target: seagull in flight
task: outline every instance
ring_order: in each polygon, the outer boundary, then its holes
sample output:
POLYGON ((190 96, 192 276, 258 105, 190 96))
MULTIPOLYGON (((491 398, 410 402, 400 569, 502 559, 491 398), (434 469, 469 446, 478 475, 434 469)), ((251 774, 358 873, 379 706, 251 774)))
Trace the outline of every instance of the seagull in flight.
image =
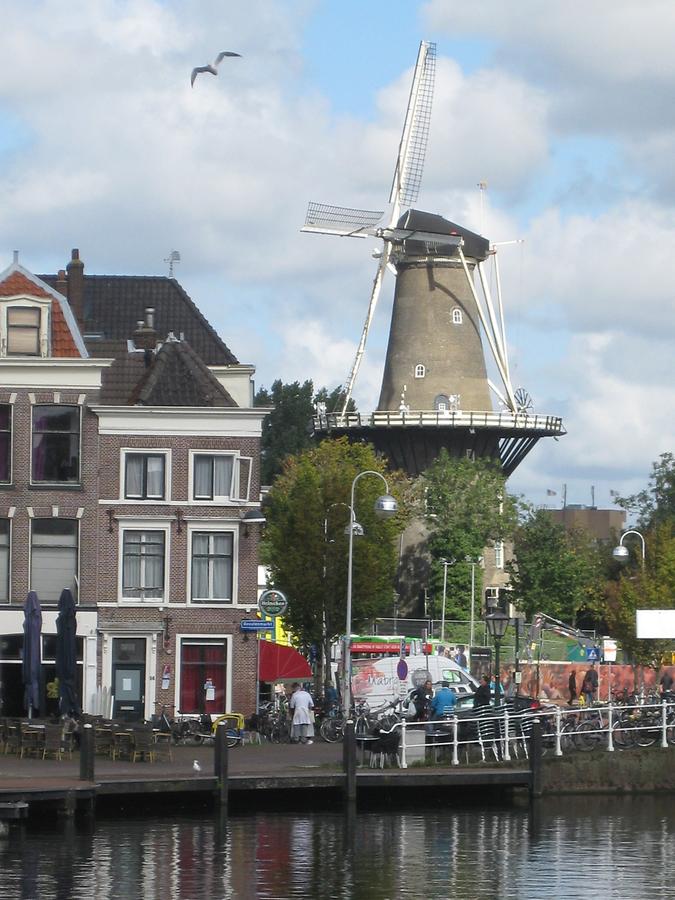
POLYGON ((218 75, 218 67, 224 57, 241 57, 241 54, 230 51, 221 51, 212 64, 193 68, 191 75, 191 86, 193 87, 197 75, 208 72, 214 75, 218 75))

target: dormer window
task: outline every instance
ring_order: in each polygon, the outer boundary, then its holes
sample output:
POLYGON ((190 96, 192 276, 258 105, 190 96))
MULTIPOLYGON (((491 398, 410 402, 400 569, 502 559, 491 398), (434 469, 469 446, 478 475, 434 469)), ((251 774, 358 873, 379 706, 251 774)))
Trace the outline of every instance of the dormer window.
POLYGON ((458 308, 454 308, 452 311, 452 323, 455 325, 461 325, 463 320, 462 310, 458 308))
POLYGON ((41 311, 39 307, 17 307, 7 308, 7 356, 40 356, 40 333, 41 311))
POLYGON ((426 370, 424 364, 417 364, 415 368, 415 378, 424 378, 426 374, 426 370))
POLYGON ((49 351, 49 302, 26 297, 27 298, 13 298, 8 302, 0 304, 0 354, 4 357, 45 357, 49 351))

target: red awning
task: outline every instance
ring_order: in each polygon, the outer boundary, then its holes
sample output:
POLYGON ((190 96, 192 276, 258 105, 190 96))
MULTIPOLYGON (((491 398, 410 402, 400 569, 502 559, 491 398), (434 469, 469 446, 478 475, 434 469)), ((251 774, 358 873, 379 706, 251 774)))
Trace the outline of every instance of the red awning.
POLYGON ((305 680, 311 678, 312 674, 310 666, 306 659, 294 648, 281 645, 262 639, 259 643, 259 681, 271 682, 289 679, 305 680))

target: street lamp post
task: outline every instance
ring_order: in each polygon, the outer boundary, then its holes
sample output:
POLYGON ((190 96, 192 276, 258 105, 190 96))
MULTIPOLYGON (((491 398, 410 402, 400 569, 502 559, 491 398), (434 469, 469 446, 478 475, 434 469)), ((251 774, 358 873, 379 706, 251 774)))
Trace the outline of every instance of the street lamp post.
MULTIPOLYGON (((329 540, 329 518, 331 510, 336 507, 343 507, 349 510, 350 508, 348 504, 343 502, 336 502, 329 505, 325 512, 324 523, 324 547, 323 570, 322 577, 324 589, 324 600, 322 614, 322 650, 321 654, 323 681, 329 680, 332 681, 332 674, 330 670, 330 654, 328 646, 326 610, 327 594, 328 545, 333 542, 329 540)), ((350 524, 345 527, 345 534, 347 533, 347 529, 351 527, 351 511, 350 514, 350 524)))
POLYGON ((509 624, 509 616, 500 610, 498 610, 486 616, 486 623, 489 635, 493 638, 495 645, 495 707, 499 706, 501 701, 500 692, 501 679, 500 676, 500 646, 509 624))
POLYGON ((622 563, 627 562, 629 555, 628 548, 624 546, 623 542, 625 537, 629 535, 635 535, 640 539, 641 545, 641 562, 642 568, 644 568, 645 562, 646 548, 644 536, 639 531, 631 529, 622 534, 618 545, 613 549, 612 554, 615 561, 622 563))
POLYGON ((356 475, 352 482, 350 500, 350 516, 348 558, 346 627, 344 646, 344 675, 343 708, 345 719, 349 716, 351 708, 351 655, 352 599, 353 547, 353 541, 356 523, 354 507, 355 488, 359 479, 367 475, 376 476, 384 482, 387 493, 378 497, 375 503, 375 513, 380 517, 387 518, 396 513, 398 506, 394 497, 390 495, 387 481, 381 473, 370 470, 366 470, 356 475))

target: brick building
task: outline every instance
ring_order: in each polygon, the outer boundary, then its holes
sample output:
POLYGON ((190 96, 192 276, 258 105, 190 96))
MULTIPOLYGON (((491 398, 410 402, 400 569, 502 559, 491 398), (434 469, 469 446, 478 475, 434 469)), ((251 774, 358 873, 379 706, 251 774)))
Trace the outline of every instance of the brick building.
POLYGON ((245 522, 256 515, 260 490, 260 433, 265 410, 252 408, 254 367, 240 364, 174 279, 86 275, 76 249, 66 271, 37 277, 15 262, 0 277, 0 679, 4 714, 19 714, 22 706, 21 663, 23 605, 28 589, 37 591, 43 609, 43 678, 52 679, 56 606, 62 588, 69 587, 77 600, 79 684, 83 709, 90 709, 103 688, 114 698, 113 714, 131 719, 149 717, 161 704, 188 712, 251 711, 255 706, 256 642, 240 632, 239 622, 250 616, 257 602, 258 528, 245 522))

